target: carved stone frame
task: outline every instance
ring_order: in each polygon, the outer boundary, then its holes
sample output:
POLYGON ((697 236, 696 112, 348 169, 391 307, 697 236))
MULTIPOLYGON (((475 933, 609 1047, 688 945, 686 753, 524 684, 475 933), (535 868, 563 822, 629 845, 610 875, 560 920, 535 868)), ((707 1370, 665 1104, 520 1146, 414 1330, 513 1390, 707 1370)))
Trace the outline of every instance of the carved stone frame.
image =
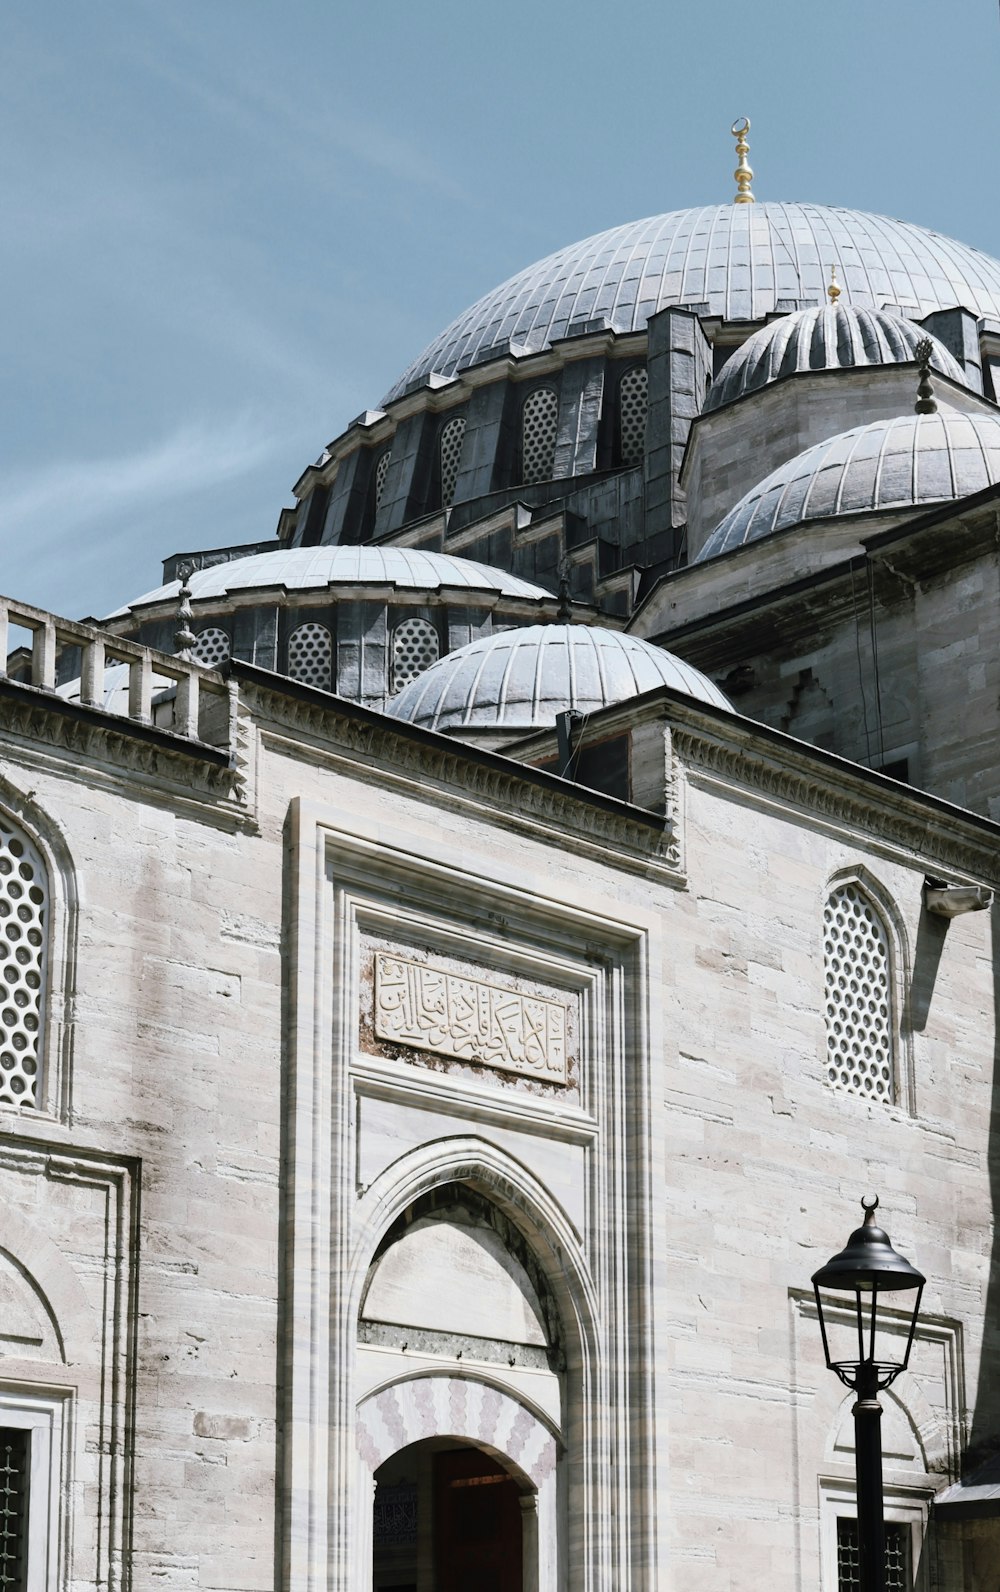
MULTIPOLYGON (((662 1136, 650 1089, 651 1022, 647 1003, 649 942, 660 930, 654 914, 637 909, 624 921, 619 902, 580 889, 555 900, 526 868, 523 885, 484 876, 490 833, 484 826, 481 853, 469 839, 470 868, 455 867, 453 849, 394 829, 390 844, 381 825, 352 816, 350 832, 342 827, 343 811, 295 800, 291 808, 287 951, 289 996, 286 1152, 282 1585, 297 1592, 357 1592, 357 1473, 354 1355, 357 1310, 373 1245, 416 1189, 459 1175, 481 1186, 531 1229, 543 1265, 563 1266, 561 1310, 574 1332, 575 1389, 567 1396, 565 1494, 556 1587, 592 1592, 612 1584, 622 1592, 650 1592, 657 1585, 656 1534, 657 1506, 653 1323, 654 1257, 663 1220, 651 1191, 662 1184, 662 1136), (588 1143, 589 1188, 585 1232, 579 1233, 550 1191, 534 1187, 530 1173, 455 1116, 455 1138, 435 1139, 368 1197, 357 1181, 356 952, 358 922, 391 897, 403 904, 433 901, 457 921, 499 912, 506 945, 543 944, 575 954, 592 979, 590 1054, 593 1124, 552 1116, 553 1133, 588 1143)), ((429 1071, 427 1084, 440 1104, 442 1077, 429 1071)), ((531 1102, 518 1110, 522 1122, 532 1115, 531 1102)))

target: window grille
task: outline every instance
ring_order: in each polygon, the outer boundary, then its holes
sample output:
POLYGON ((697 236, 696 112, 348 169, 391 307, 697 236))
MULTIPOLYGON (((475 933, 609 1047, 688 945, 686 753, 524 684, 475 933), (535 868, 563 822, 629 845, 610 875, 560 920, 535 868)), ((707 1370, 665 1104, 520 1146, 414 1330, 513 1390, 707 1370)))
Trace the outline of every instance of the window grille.
POLYGON ((27 1516, 29 1465, 29 1434, 25 1430, 0 1427, 0 1592, 27 1592, 27 1516))
POLYGON ((288 674, 292 679, 327 690, 331 688, 332 659, 333 653, 331 633, 325 626, 316 622, 307 622, 296 628, 288 639, 288 674))
POLYGON ((199 632, 191 652, 194 660, 210 667, 215 667, 228 659, 230 655, 231 646, 229 634, 225 630, 218 627, 207 627, 199 632))
POLYGON ((466 423, 465 416, 456 416, 449 420, 442 429, 439 442, 440 458, 441 508, 449 508, 453 502, 466 423))
POLYGON ((522 407, 521 478, 523 483, 551 479, 553 474, 557 426, 558 404, 556 392, 550 386, 536 389, 527 396, 522 407))
POLYGON ((619 420, 620 456, 622 465, 633 465, 642 461, 644 456, 647 406, 647 371, 645 366, 636 366, 624 374, 619 385, 619 420))
POLYGON ((401 622, 393 631, 392 670, 392 692, 396 693, 440 658, 440 645, 436 628, 424 618, 411 618, 401 622))
POLYGON ((37 1105, 49 907, 48 875, 42 858, 25 834, 0 816, 0 1103, 22 1106, 37 1105))
POLYGON ((829 895, 824 914, 824 944, 828 1082, 834 1087, 870 1099, 891 1102, 895 1097, 894 1081, 890 950, 887 932, 880 916, 867 894, 856 883, 846 883, 829 895))
MULTIPOLYGON (((909 1529, 905 1524, 897 1522, 885 1522, 885 1592, 910 1592, 912 1584, 909 1558, 909 1529)), ((837 1523, 838 1592, 854 1592, 861 1587, 858 1524, 855 1519, 839 1517, 837 1523)))
POLYGON ((387 449, 381 453, 376 461, 374 469, 374 510, 377 515, 380 506, 391 456, 391 450, 387 449))

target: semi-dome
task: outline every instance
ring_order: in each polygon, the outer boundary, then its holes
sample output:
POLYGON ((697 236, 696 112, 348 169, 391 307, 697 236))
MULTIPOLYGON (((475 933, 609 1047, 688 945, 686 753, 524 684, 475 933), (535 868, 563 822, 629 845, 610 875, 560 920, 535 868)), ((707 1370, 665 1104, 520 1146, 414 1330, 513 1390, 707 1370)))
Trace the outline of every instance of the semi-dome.
POLYGON ((435 373, 449 377, 510 344, 525 352, 539 352, 556 339, 602 324, 621 334, 644 329, 649 317, 667 306, 708 304, 707 313, 729 319, 764 319, 788 299, 822 302, 833 265, 846 300, 872 309, 891 304, 917 320, 934 311, 962 305, 978 316, 1000 317, 1000 262, 983 252, 917 225, 851 209, 798 203, 760 202, 752 205, 724 204, 676 211, 610 229, 563 248, 517 274, 474 303, 435 339, 404 373, 383 401, 388 402, 435 373))
POLYGON ((665 684, 700 701, 729 709, 730 703, 713 682, 677 657, 636 636, 594 627, 553 624, 517 628, 474 641, 450 654, 408 685, 387 708, 392 716, 437 731, 460 733, 464 730, 528 731, 553 725, 557 712, 570 709, 586 714, 665 684))
MULTIPOLYGON (((551 592, 495 567, 456 556, 409 548, 332 545, 276 550, 213 564, 194 571, 188 580, 193 600, 223 599, 232 594, 279 586, 287 591, 307 591, 314 595, 331 586, 389 586, 404 590, 422 591, 453 588, 527 599, 551 599, 551 592)), ((155 604, 177 600, 181 583, 176 579, 131 601, 108 618, 118 618, 155 604)))
MULTIPOLYGON (((710 386, 704 409, 713 410, 788 375, 811 371, 914 362, 918 343, 929 335, 923 328, 899 315, 854 304, 828 304, 794 312, 776 319, 750 336, 733 354, 710 386)), ((963 385, 967 383, 962 367, 938 339, 931 337, 931 364, 938 372, 963 385)))
POLYGON ((963 498, 1000 481, 1000 415, 963 413, 942 407, 937 413, 896 417, 856 427, 813 446, 781 465, 742 499, 722 519, 698 553, 696 563, 803 522, 853 514, 865 514, 963 498))

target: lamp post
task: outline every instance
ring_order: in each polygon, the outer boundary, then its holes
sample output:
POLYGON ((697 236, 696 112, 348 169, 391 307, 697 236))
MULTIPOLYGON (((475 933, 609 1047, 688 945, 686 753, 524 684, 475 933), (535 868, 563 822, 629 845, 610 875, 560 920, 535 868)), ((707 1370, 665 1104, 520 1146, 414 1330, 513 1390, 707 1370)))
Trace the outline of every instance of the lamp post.
POLYGON ((854 1406, 857 1510, 862 1592, 885 1592, 885 1546, 879 1392, 887 1388, 908 1365, 925 1278, 893 1248, 886 1232, 875 1224, 876 1196, 870 1203, 863 1200, 864 1224, 852 1233, 845 1248, 814 1274, 813 1281, 826 1364, 858 1397, 854 1406), (880 1297, 886 1293, 915 1292, 902 1359, 888 1358, 889 1343, 885 1339, 886 1321, 877 1319, 880 1297), (836 1355, 831 1352, 831 1335, 842 1335, 846 1327, 850 1336, 836 1355))

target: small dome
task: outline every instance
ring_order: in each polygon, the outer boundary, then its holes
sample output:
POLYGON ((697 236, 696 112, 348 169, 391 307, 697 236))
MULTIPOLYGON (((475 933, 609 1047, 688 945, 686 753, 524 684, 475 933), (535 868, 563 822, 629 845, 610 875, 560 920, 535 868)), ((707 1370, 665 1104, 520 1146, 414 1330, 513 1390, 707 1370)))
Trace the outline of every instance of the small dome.
POLYGON ((806 521, 891 510, 967 497, 1000 481, 1000 415, 962 413, 948 408, 933 414, 913 414, 875 422, 843 432, 808 449, 781 465, 735 505, 716 527, 697 556, 696 563, 806 521))
MULTIPOLYGON (((705 406, 708 412, 793 373, 917 361, 916 346, 928 334, 918 325, 904 317, 851 304, 818 306, 786 315, 755 332, 734 352, 710 387, 705 406)), ((933 368, 952 380, 966 386, 966 376, 957 361, 937 339, 931 338, 933 368)))
POLYGON ((822 301, 833 265, 846 300, 874 308, 890 303, 916 319, 960 304, 979 317, 1000 317, 1000 262, 983 252, 917 225, 851 209, 813 204, 760 201, 752 205, 722 204, 679 210, 613 228, 573 244, 528 267, 479 299, 436 338, 402 375, 383 402, 388 403, 436 373, 447 378, 511 346, 526 354, 541 351, 560 338, 599 325, 621 333, 645 330, 649 317, 668 306, 707 303, 709 314, 729 320, 761 320, 778 309, 780 300, 822 301))
MULTIPOLYGON (((492 566, 446 554, 396 547, 325 545, 305 548, 280 549, 215 564, 193 571, 189 582, 193 601, 220 600, 234 593, 261 588, 283 587, 287 591, 319 592, 331 586, 386 586, 419 591, 453 588, 530 599, 551 599, 552 593, 492 566)), ((150 605, 177 600, 181 583, 175 580, 131 601, 108 618, 117 618, 150 605)))
POLYGON ((474 641, 442 659, 409 684, 389 706, 389 715, 437 731, 488 730, 528 732, 553 725, 558 712, 570 709, 586 714, 665 684, 709 704, 729 708, 729 701, 707 677, 671 654, 636 636, 594 627, 553 624, 517 628, 474 641))

